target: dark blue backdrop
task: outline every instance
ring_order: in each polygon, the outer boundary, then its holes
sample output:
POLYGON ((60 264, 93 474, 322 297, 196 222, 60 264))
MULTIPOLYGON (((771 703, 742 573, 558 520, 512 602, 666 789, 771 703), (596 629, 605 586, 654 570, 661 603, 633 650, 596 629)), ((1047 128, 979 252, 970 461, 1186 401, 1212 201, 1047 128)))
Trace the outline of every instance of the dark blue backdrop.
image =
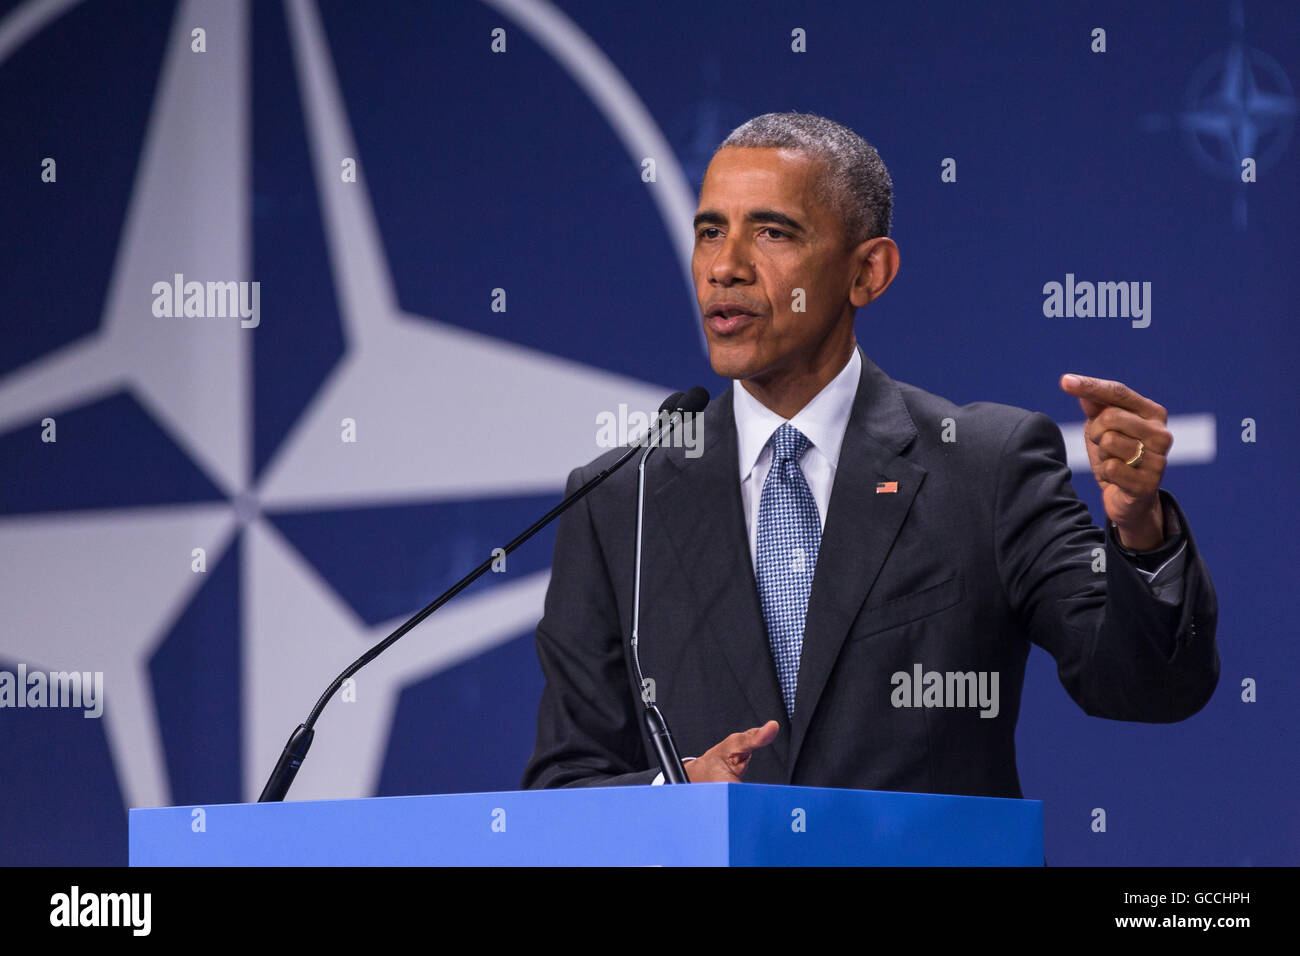
MULTIPOLYGON (((340 97, 328 106, 349 125, 398 307, 416 327, 477 333, 465 343, 558 356, 556 382, 615 375, 653 387, 703 382, 716 394, 682 265, 672 182, 645 183, 629 126, 661 132, 692 191, 716 143, 746 117, 773 110, 817 111, 853 127, 880 149, 894 179, 902 272, 885 297, 859 315, 859 341, 888 374, 958 401, 992 400, 1044 411, 1065 425, 1083 417, 1056 381, 1067 370, 1124 380, 1177 415, 1212 415, 1214 441, 1165 477, 1191 520, 1220 598, 1221 685, 1207 708, 1181 725, 1152 726, 1088 719, 1060 688, 1050 657, 1034 649, 1018 728, 1019 762, 1026 796, 1044 800, 1050 861, 1092 864, 1298 863, 1296 648, 1284 609, 1299 565, 1294 507, 1297 256, 1293 78, 1300 76, 1300 36, 1293 3, 896 4, 684 3, 465 3, 171 4, 90 0, 26 33, 18 20, 38 4, 0 4, 0 209, 0 577, 0 665, 92 669, 78 654, 143 674, 139 725, 158 734, 160 771, 143 759, 124 785, 135 738, 113 745, 114 682, 102 722, 72 711, 0 710, 0 863, 125 863, 125 805, 142 792, 176 803, 232 802, 255 795, 264 772, 247 748, 277 749, 294 722, 250 712, 250 656, 253 526, 292 553, 360 634, 411 611, 559 493, 566 469, 596 452, 579 446, 548 465, 548 478, 400 494, 353 481, 346 501, 317 496, 241 514, 200 583, 186 590, 142 567, 123 576, 144 594, 177 594, 152 631, 116 654, 111 620, 124 589, 95 567, 132 562, 130 547, 104 555, 78 522, 134 521, 252 492, 353 349, 338 284, 349 259, 334 254, 295 18, 317 9, 340 97), (180 251, 150 260, 154 274, 262 281, 262 325, 239 333, 252 354, 248 380, 198 397, 216 415, 245 384, 249 480, 232 490, 125 375, 79 391, 87 372, 60 351, 106 328, 149 130, 165 93, 169 55, 184 69, 208 69, 195 97, 246 81, 247 124, 185 163, 202 171, 246 164, 247 274, 208 275, 184 253, 217 227, 166 210, 205 188, 203 176, 172 182, 170 200, 141 213, 153 242, 180 251), (1065 278, 1151 282, 1153 321, 1044 317, 1042 286, 1065 278), (607 66, 638 105, 599 106, 589 82, 610 94, 607 66), (223 32, 217 6, 247 10, 242 26, 223 32), (1240 156, 1258 157, 1258 182, 1240 182, 1240 156), (190 28, 207 23, 207 53, 192 52, 190 28), (57 445, 39 439, 47 413, 59 421, 57 445), (42 158, 57 159, 57 182, 41 182, 42 158), (247 55, 221 60, 243 29, 247 55), (944 158, 957 160, 957 182, 940 181, 944 158), (508 290, 508 311, 490 309, 494 288, 508 290), (1106 833, 1089 828, 1096 807, 1107 809, 1106 833), (793 29, 806 30, 807 53, 791 51, 793 29), (1242 442, 1244 418, 1256 420, 1259 440, 1242 442), (505 30, 506 52, 491 52, 493 29, 505 30), (1096 27, 1105 28, 1106 52, 1090 51, 1096 27)), ((371 792, 386 794, 515 788, 531 746, 540 676, 526 625, 395 683, 371 792)), ((555 413, 499 380, 501 421, 444 440, 443 456, 547 427, 555 413)), ((542 539, 478 591, 484 598, 545 571, 553 538, 542 539)), ((171 345, 145 335, 129 340, 142 377, 178 362, 171 345)), ((275 678, 302 715, 318 689, 283 666, 275 678)), ((458 410, 399 404, 414 445, 429 419, 458 410)), ((197 341, 174 375, 189 375, 213 353, 197 341)), ((323 733, 312 759, 345 780, 323 733)), ((1100 517, 1096 488, 1085 470, 1075 488, 1100 517)), ((456 385, 460 367, 432 363, 426 375, 456 385)), ((199 106, 185 115, 197 131, 216 121, 199 106)), ((150 318, 146 282, 132 307, 150 318)), ((346 661, 322 650, 328 672, 346 661)))

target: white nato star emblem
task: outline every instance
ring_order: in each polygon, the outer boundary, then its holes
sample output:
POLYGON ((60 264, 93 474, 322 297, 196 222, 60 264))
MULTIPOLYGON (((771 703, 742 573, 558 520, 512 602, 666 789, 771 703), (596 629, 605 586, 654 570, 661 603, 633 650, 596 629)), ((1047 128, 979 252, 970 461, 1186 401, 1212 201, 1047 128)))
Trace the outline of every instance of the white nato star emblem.
MULTIPOLYGON (((127 807, 168 804, 171 792, 148 660, 206 579, 189 567, 192 548, 205 548, 210 566, 238 539, 240 549, 243 795, 254 800, 286 737, 332 677, 366 645, 390 632, 397 620, 366 626, 262 512, 558 492, 568 468, 595 455, 596 415, 623 404, 653 409, 668 390, 401 312, 364 181, 340 182, 340 157, 359 157, 315 5, 309 0, 288 3, 289 26, 346 350, 298 419, 255 485, 252 478, 251 335, 239 322, 156 319, 151 311, 151 284, 178 271, 201 277, 249 277, 251 260, 248 6, 241 2, 188 0, 176 15, 99 330, 0 379, 0 432, 27 426, 125 388, 225 495, 225 502, 0 517, 0 550, 7 555, 0 596, 7 622, 0 655, 31 665, 105 672, 105 732, 127 807), (210 42, 203 58, 189 52, 189 29, 202 22, 210 42), (343 418, 358 422, 358 443, 340 443, 343 418), (471 404, 459 405, 466 380, 486 383, 471 404), (98 595, 113 595, 111 616, 101 613, 98 595)), ((400 689, 535 626, 549 575, 542 571, 463 598, 436 615, 365 671, 356 702, 326 710, 317 745, 293 787, 297 799, 372 795, 400 689)), ((670 151, 645 110, 609 62, 560 12, 545 3, 490 3, 532 33, 590 94, 634 156, 660 156, 656 200, 688 277, 693 197, 670 151)), ((33 1, 0 22, 0 61, 72 4, 33 1)))

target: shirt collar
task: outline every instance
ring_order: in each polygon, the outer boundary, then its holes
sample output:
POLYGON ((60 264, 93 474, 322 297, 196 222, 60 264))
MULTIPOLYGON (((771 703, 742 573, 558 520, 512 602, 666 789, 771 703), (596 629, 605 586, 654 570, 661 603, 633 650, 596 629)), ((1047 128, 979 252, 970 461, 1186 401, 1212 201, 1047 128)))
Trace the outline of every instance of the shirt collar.
MULTIPOLYGON (((859 350, 855 347, 847 364, 807 405, 788 421, 808 438, 813 446, 827 459, 833 468, 837 467, 839 455, 861 376, 862 362, 859 350)), ((733 385, 733 412, 737 430, 740 476, 742 480, 750 474, 772 434, 786 421, 751 395, 738 380, 733 385)))

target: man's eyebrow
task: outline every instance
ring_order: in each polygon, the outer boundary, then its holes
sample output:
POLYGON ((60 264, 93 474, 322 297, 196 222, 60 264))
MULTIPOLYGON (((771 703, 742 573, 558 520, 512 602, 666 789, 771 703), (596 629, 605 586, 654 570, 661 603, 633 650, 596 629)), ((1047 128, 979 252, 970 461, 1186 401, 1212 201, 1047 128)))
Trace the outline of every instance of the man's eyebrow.
POLYGON ((775 223, 783 226, 789 230, 802 233, 804 229, 803 225, 786 214, 774 210, 760 209, 749 212, 746 216, 746 222, 751 224, 764 223, 775 223))
POLYGON ((701 225, 706 223, 716 225, 722 225, 726 223, 726 218, 719 212, 715 210, 703 210, 694 217, 694 226, 697 230, 701 225))
MULTIPOLYGON (((805 232, 803 225, 786 214, 770 209, 757 209, 746 213, 745 220, 748 224, 766 223, 772 223, 780 225, 792 231, 801 233, 805 232)), ((727 221, 726 217, 720 212, 715 210, 703 210, 694 217, 694 228, 698 229, 702 224, 725 225, 727 221)))

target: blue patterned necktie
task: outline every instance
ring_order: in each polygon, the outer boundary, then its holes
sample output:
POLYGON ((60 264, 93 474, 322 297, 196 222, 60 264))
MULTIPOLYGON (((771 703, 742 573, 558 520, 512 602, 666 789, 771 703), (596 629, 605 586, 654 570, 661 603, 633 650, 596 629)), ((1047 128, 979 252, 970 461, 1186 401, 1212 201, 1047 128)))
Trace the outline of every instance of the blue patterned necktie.
POLYGON ((768 635, 788 715, 793 718, 798 672, 807 610, 821 536, 819 511, 798 462, 810 444, 808 437, 786 422, 768 439, 774 454, 761 494, 758 518, 756 576, 768 635))

